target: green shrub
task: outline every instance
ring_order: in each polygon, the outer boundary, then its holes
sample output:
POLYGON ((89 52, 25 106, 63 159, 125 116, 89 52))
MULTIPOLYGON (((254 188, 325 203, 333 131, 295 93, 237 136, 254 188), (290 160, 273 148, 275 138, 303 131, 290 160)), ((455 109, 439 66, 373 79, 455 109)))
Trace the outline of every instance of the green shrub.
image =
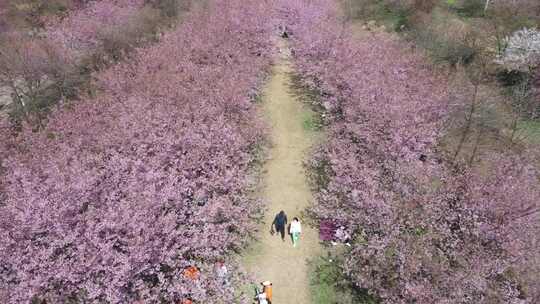
POLYGON ((398 32, 408 27, 410 22, 409 19, 410 14, 406 11, 402 10, 396 13, 394 19, 393 26, 393 30, 398 32))
POLYGON ((484 15, 485 0, 466 0, 458 4, 450 4, 456 2, 452 1, 449 2, 451 8, 459 15, 463 17, 483 17, 484 15))
POLYGON ((372 19, 381 20, 391 24, 395 28, 399 29, 402 25, 406 25, 408 22, 408 18, 412 10, 410 6, 398 1, 384 0, 346 0, 344 4, 348 17, 355 19, 372 19))
POLYGON ((322 126, 322 121, 321 116, 316 113, 312 111, 308 111, 306 110, 302 115, 302 122, 303 128, 307 131, 311 131, 315 132, 321 130, 322 126))
POLYGON ((523 135, 529 142, 537 144, 540 144, 540 121, 538 120, 523 120, 518 123, 518 128, 523 135))
POLYGON ((392 1, 379 1, 376 8, 375 16, 379 16, 375 19, 380 19, 386 23, 395 31, 400 31, 406 27, 408 27, 410 22, 409 21, 412 11, 412 10, 409 6, 396 3, 392 1))
POLYGON ((68 11, 68 10, 72 8, 73 4, 73 1, 65 0, 52 0, 47 1, 36 1, 39 2, 38 8, 40 15, 65 15, 68 11))
POLYGON ((310 282, 313 298, 313 304, 373 304, 380 303, 374 297, 369 295, 367 291, 356 287, 348 280, 340 266, 342 261, 335 256, 328 255, 327 257, 320 257, 311 262, 311 278, 310 282))
POLYGON ((527 81, 529 77, 530 76, 526 73, 521 71, 512 70, 508 70, 504 69, 499 71, 496 76, 497 79, 500 84, 505 87, 509 87, 517 85, 527 81))

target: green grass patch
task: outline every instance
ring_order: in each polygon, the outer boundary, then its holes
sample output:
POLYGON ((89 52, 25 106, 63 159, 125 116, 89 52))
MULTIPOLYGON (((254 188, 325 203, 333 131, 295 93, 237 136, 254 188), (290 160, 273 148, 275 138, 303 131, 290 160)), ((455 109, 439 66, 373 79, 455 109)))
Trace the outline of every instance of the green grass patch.
POLYGON ((319 131, 322 127, 322 125, 321 118, 312 111, 305 111, 302 116, 302 123, 304 130, 308 131, 313 132, 319 131))
POLYGON ((343 1, 346 14, 350 18, 354 19, 375 20, 383 24, 388 28, 399 32, 405 27, 409 25, 411 13, 411 10, 404 5, 400 4, 399 1, 395 2, 391 2, 384 0, 347 0, 343 1))
POLYGON ((518 130, 523 134, 527 141, 528 141, 535 144, 540 144, 540 120, 523 120, 518 123, 518 130))
POLYGON ((262 104, 263 100, 263 94, 259 93, 254 95, 253 95, 251 99, 252 102, 256 104, 262 104))
POLYGON ((411 14, 409 10, 402 6, 398 5, 390 5, 384 1, 374 1, 372 5, 367 5, 367 14, 363 18, 369 19, 373 19, 378 21, 384 24, 386 28, 389 28, 397 32, 401 31, 405 27, 409 25, 409 18, 411 14))
POLYGON ((312 296, 313 304, 375 304, 379 303, 376 299, 368 294, 366 290, 355 288, 345 276, 340 266, 341 262, 340 259, 330 255, 323 257, 319 257, 310 262, 310 285, 312 296))
POLYGON ((467 0, 460 4, 462 5, 457 5, 456 1, 447 1, 447 2, 451 9, 455 11, 459 16, 464 17, 470 18, 477 17, 484 17, 485 12, 484 11, 485 4, 485 0, 467 0))

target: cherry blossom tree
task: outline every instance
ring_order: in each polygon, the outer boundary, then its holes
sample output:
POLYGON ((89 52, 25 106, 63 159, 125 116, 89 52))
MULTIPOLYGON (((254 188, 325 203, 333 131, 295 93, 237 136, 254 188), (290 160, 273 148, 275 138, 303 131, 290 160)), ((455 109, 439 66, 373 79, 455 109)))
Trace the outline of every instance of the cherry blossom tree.
POLYGON ((347 274, 358 287, 366 289, 386 303, 533 303, 537 298, 534 279, 518 274, 535 260, 528 253, 537 251, 539 189, 537 172, 524 160, 505 155, 495 155, 485 162, 491 164, 489 172, 462 168, 444 160, 437 152, 437 145, 452 99, 445 86, 446 79, 426 67, 421 56, 407 51, 407 45, 381 34, 359 38, 353 37, 347 24, 340 19, 336 5, 320 1, 282 2, 282 21, 290 29, 295 65, 306 86, 319 92, 320 98, 317 102, 325 109, 329 140, 317 150, 311 163, 318 192, 312 212, 322 220, 336 222, 353 232, 353 241, 343 266, 347 274), (514 231, 523 228, 519 237, 514 231))
POLYGON ((45 102, 42 97, 42 92, 46 86, 55 81, 59 81, 74 68, 60 56, 55 47, 49 41, 35 37, 29 37, 23 34, 15 32, 11 32, 1 36, 2 46, 0 49, 0 85, 8 87, 11 93, 13 104, 13 109, 12 113, 27 120, 32 120, 40 111, 43 107, 45 102))
POLYGON ((503 54, 495 61, 510 70, 529 72, 535 68, 540 64, 540 32, 532 27, 532 29, 524 28, 515 32, 509 37, 506 38, 504 42, 506 46, 503 54))
POLYGON ((4 196, 0 209, 0 296, 3 303, 28 302, 33 299, 56 303, 75 301, 107 303, 132 302, 178 302, 189 298, 198 303, 231 303, 239 293, 235 287, 245 282, 242 272, 228 254, 241 248, 253 230, 262 206, 247 193, 254 182, 249 173, 254 160, 253 150, 263 139, 264 130, 250 98, 259 85, 270 62, 270 38, 272 22, 266 14, 270 4, 253 1, 216 1, 208 11, 193 13, 174 31, 165 35, 160 44, 138 50, 133 62, 124 63, 95 75, 103 93, 53 112, 46 127, 39 133, 25 127, 11 146, 2 145, 2 175, 0 183, 4 196), (225 281, 214 273, 214 261, 225 259, 231 276, 225 281))
POLYGON ((91 54, 101 47, 103 42, 100 37, 104 29, 108 29, 118 27, 127 24, 130 20, 145 4, 145 0, 116 0, 112 1, 97 1, 93 2, 81 9, 75 11, 67 17, 62 19, 58 22, 50 21, 45 33, 49 40, 56 44, 62 50, 63 55, 74 60, 80 60, 82 56, 91 54))

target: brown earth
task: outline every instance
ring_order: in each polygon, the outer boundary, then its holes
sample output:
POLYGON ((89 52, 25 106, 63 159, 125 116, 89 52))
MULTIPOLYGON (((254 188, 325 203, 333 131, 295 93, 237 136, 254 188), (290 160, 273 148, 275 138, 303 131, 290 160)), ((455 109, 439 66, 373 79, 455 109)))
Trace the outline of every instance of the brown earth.
POLYGON ((287 54, 288 50, 282 46, 283 56, 274 67, 272 75, 264 91, 263 110, 265 116, 272 131, 272 146, 269 153, 269 159, 264 167, 262 196, 266 203, 268 209, 258 242, 243 255, 244 264, 248 271, 253 274, 258 282, 268 280, 273 282, 273 304, 307 304, 312 303, 310 297, 309 278, 307 260, 319 255, 322 251, 318 238, 318 232, 302 222, 301 213, 308 205, 312 198, 303 164, 306 154, 316 138, 317 134, 305 127, 304 121, 310 110, 295 98, 295 94, 291 85, 291 69, 287 54), (288 234, 284 243, 278 234, 272 236, 269 232, 274 215, 283 209, 291 222, 293 217, 299 217, 301 222, 303 231, 298 247, 294 248, 288 234))

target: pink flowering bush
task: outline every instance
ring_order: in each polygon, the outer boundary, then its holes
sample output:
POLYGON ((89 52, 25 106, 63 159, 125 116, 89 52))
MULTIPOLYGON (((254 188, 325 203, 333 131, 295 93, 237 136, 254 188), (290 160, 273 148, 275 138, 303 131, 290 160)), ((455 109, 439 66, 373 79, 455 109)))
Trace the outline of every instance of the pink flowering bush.
POLYGON ((252 183, 249 172, 254 160, 253 149, 262 141, 263 129, 250 98, 260 83, 262 74, 269 64, 269 37, 272 21, 267 17, 268 4, 244 0, 213 3, 209 12, 193 13, 177 30, 164 36, 158 45, 138 50, 133 62, 121 64, 96 75, 103 92, 98 97, 82 101, 54 112, 44 130, 36 133, 25 127, 11 145, 0 148, 2 155, 0 187, 4 196, 0 208, 0 302, 5 303, 21 303, 44 298, 50 303, 82 302, 103 303, 161 302, 174 303, 190 297, 197 303, 232 303, 242 277, 233 261, 227 262, 231 274, 226 283, 214 273, 212 263, 241 248, 252 231, 262 206, 247 193, 252 183), (194 280, 183 274, 188 266, 198 267, 201 275, 194 280))
POLYGON ((306 86, 321 93, 319 103, 324 109, 329 124, 328 141, 317 150, 311 163, 318 192, 312 212, 325 222, 332 221, 346 226, 354 235, 351 249, 347 253, 343 267, 357 287, 367 290, 385 303, 534 303, 534 282, 517 274, 522 266, 533 263, 527 252, 538 252, 538 221, 540 196, 537 173, 525 160, 497 154, 489 163, 494 164, 488 173, 447 166, 437 151, 437 144, 450 102, 444 79, 423 65, 424 58, 407 51, 407 45, 382 35, 373 35, 360 39, 353 37, 347 25, 338 19, 336 6, 320 1, 282 2, 282 21, 289 29, 296 67, 306 86), (518 228, 522 231, 520 237, 513 230, 518 228), (524 286, 532 285, 526 292, 524 286))
POLYGON ((81 56, 90 54, 102 46, 102 40, 99 36, 107 29, 123 26, 129 22, 145 4, 145 0, 115 0, 113 1, 94 1, 89 3, 82 9, 75 11, 67 17, 62 19, 59 23, 51 22, 47 29, 45 34, 51 41, 55 43, 65 56, 75 59, 80 59, 81 56))

